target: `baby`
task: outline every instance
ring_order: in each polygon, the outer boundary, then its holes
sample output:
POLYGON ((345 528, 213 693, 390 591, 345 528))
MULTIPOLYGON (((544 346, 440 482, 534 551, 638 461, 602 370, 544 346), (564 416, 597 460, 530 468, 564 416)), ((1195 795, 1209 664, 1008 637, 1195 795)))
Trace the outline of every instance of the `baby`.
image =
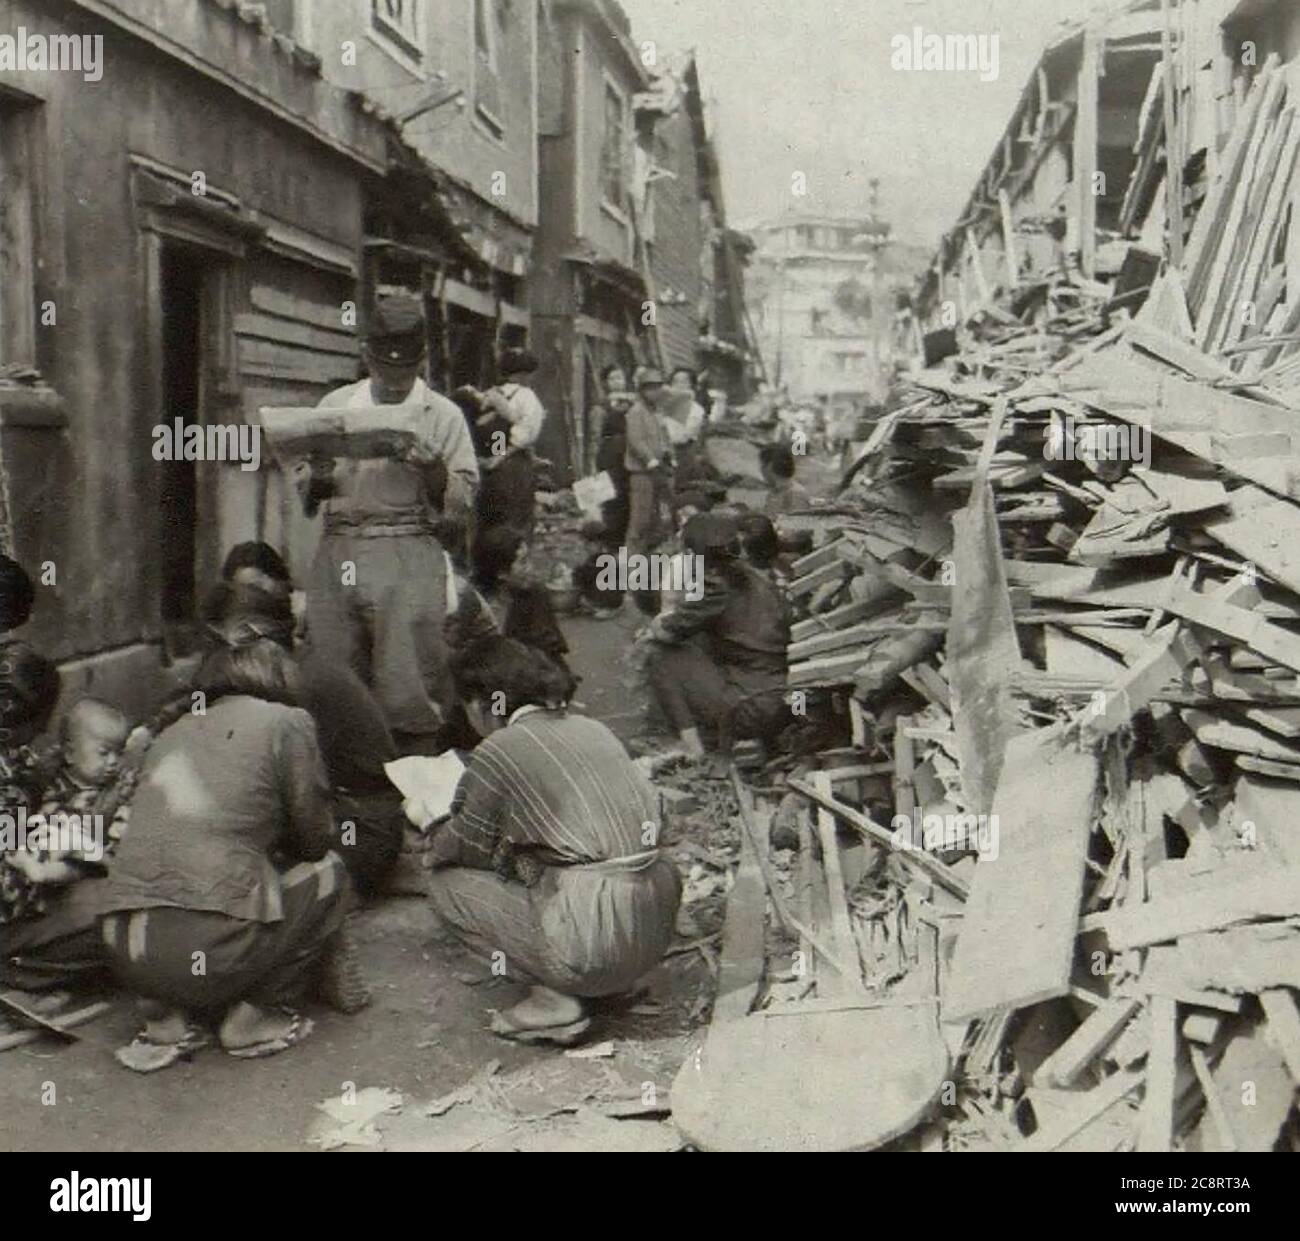
MULTIPOLYGON (((82 698, 65 715, 60 730, 59 767, 51 779, 38 813, 46 823, 29 830, 27 844, 40 861, 59 871, 74 864, 102 865, 125 829, 136 771, 123 765, 123 755, 131 731, 129 721, 116 707, 95 698, 82 698), (77 816, 85 834, 79 839, 58 839, 56 829, 68 816, 77 816), (108 827, 102 839, 96 830, 101 824, 108 827)), ((46 880, 58 880, 51 872, 46 880)), ((69 880, 72 874, 57 876, 69 880)))

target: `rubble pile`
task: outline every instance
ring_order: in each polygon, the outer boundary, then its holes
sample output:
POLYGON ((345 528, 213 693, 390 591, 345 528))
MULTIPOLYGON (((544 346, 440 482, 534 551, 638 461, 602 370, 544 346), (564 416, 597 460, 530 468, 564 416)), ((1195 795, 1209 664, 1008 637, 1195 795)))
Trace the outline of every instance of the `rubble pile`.
POLYGON ((791 866, 759 877, 790 936, 792 963, 770 959, 754 1013, 708 1033, 704 1074, 679 1080, 686 1131, 696 1117, 691 1091, 725 1101, 731 1076, 753 1089, 763 1069, 739 1070, 729 1059, 738 1038, 782 1063, 772 1012, 799 1014, 804 1048, 845 1035, 835 1024, 850 1015, 869 1047, 844 1051, 869 1084, 836 1082, 844 1108, 873 1103, 878 1114, 847 1123, 818 1083, 801 1081, 802 1114, 772 1108, 764 1133, 717 1133, 717 1120, 698 1120, 704 1144, 1055 1150, 1263 1150, 1300 1148, 1295 1091, 1300 1078, 1300 600, 1299 301, 1290 296, 1279 242, 1300 141, 1285 75, 1271 61, 1256 80, 1191 232, 1181 267, 1169 265, 1137 295, 1069 273, 1001 290, 957 335, 958 353, 921 374, 882 419, 832 511, 816 520, 817 548, 793 565, 790 691, 830 695, 849 747, 779 772, 777 787, 754 807, 755 848, 791 866), (918 1043, 899 1048, 900 1012, 918 1043))

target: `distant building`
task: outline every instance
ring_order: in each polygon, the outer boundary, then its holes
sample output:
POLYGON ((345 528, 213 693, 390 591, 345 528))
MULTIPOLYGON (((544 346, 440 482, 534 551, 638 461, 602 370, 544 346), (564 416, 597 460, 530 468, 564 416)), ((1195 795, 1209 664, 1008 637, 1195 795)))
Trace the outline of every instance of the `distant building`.
POLYGON ((601 400, 599 373, 609 365, 707 368, 714 384, 741 401, 748 393, 749 352, 739 302, 746 245, 726 229, 717 164, 704 124, 698 78, 693 59, 674 68, 656 58, 647 63, 617 0, 552 0, 539 27, 538 118, 540 212, 528 289, 534 345, 542 364, 535 384, 550 415, 540 451, 556 465, 559 482, 567 481, 592 466, 596 434, 591 413, 601 400))
POLYGON ((792 215, 761 224, 750 230, 756 246, 747 283, 750 311, 770 382, 787 390, 793 401, 812 402, 824 395, 837 410, 884 396, 890 359, 890 329, 894 308, 894 289, 881 257, 889 243, 890 225, 874 217, 792 215))
POLYGON ((745 318, 744 295, 745 268, 754 245, 746 236, 727 227, 718 155, 707 128, 697 63, 691 54, 680 66, 659 74, 653 90, 636 98, 638 184, 643 186, 642 222, 657 313, 657 334, 665 369, 688 366, 707 378, 708 387, 736 405, 750 397, 758 358, 745 318))

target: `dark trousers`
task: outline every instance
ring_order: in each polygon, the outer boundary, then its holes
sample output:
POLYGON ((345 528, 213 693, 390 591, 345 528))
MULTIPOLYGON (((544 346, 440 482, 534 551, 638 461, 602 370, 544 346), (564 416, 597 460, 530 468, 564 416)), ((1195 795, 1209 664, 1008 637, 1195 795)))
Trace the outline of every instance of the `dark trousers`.
POLYGON ((358 895, 367 899, 378 895, 400 856, 407 821, 403 811, 401 794, 394 789, 364 793, 336 790, 334 795, 336 823, 339 837, 335 847, 347 868, 358 895))
POLYGON ((39 916, 0 925, 0 981, 6 986, 33 991, 94 984, 107 978, 109 968, 98 928, 107 881, 101 878, 87 878, 53 891, 46 898, 46 911, 39 916))
POLYGON ((297 864, 281 877, 282 919, 275 922, 252 922, 218 913, 163 907, 115 912, 104 919, 102 930, 108 958, 118 979, 131 993, 202 1018, 217 1018, 239 1000, 267 1008, 300 1003, 331 936, 339 931, 355 900, 345 866, 333 852, 319 862, 297 864))
POLYGON ((509 526, 526 539, 532 536, 535 516, 535 467, 529 452, 516 452, 491 469, 482 472, 476 512, 478 532, 498 526, 509 526))
POLYGON ((754 737, 770 743, 791 719, 785 700, 785 673, 720 664, 700 645, 689 640, 679 645, 659 644, 647 663, 650 685, 660 707, 674 731, 679 733, 690 728, 702 729, 715 736, 720 749, 727 750, 733 740, 754 737))

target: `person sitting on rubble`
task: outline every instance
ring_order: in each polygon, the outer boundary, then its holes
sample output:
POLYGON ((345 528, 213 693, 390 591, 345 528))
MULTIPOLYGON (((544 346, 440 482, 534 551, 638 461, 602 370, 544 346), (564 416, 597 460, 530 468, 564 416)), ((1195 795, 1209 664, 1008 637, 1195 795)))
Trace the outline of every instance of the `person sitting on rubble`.
POLYGON ((588 1000, 625 993, 661 959, 673 936, 682 885, 673 864, 659 852, 659 799, 613 733, 604 724, 552 705, 563 688, 563 675, 544 655, 508 638, 492 637, 472 644, 455 661, 458 691, 469 718, 484 739, 474 751, 455 794, 450 817, 434 830, 426 858, 433 908, 457 939, 531 989, 520 1003, 493 1018, 492 1029, 503 1037, 529 1042, 573 1043, 589 1029, 588 1000))
POLYGON ((351 669, 320 659, 308 640, 295 642, 295 622, 286 588, 270 591, 244 581, 219 583, 204 600, 203 617, 215 639, 233 627, 243 626, 294 654, 302 707, 312 716, 329 781, 338 830, 334 846, 347 867, 359 895, 368 899, 380 894, 398 861, 406 829, 399 792, 387 777, 385 764, 398 758, 397 750, 376 699, 351 669))
POLYGON ((116 1056, 125 1066, 144 1073, 168 1066, 209 1042, 206 1026, 217 1022, 220 1045, 235 1057, 253 1058, 285 1050, 308 1035, 310 1023, 294 1010, 314 981, 320 997, 342 1011, 353 1012, 368 1002, 344 920, 356 900, 346 868, 336 852, 328 782, 311 716, 301 708, 295 666, 287 650, 241 619, 204 659, 193 686, 193 708, 166 727, 148 749, 129 826, 109 872, 101 936, 118 981, 139 999, 145 1029, 116 1056))
POLYGON ((106 964, 98 930, 105 881, 42 845, 43 826, 27 817, 38 809, 50 785, 31 744, 45 730, 57 704, 60 689, 59 674, 53 663, 21 641, 0 642, 0 816, 0 950, 0 983, 27 991, 43 991, 94 982, 104 973, 106 964))
POLYGON ((700 589, 654 619, 644 639, 650 644, 646 664, 650 685, 660 707, 688 753, 700 757, 705 751, 705 735, 713 739, 719 757, 729 759, 733 741, 751 737, 770 744, 789 717, 785 702, 786 652, 790 639, 789 607, 782 591, 772 579, 742 559, 737 517, 729 513, 709 512, 692 517, 683 531, 683 546, 704 565, 700 589))

